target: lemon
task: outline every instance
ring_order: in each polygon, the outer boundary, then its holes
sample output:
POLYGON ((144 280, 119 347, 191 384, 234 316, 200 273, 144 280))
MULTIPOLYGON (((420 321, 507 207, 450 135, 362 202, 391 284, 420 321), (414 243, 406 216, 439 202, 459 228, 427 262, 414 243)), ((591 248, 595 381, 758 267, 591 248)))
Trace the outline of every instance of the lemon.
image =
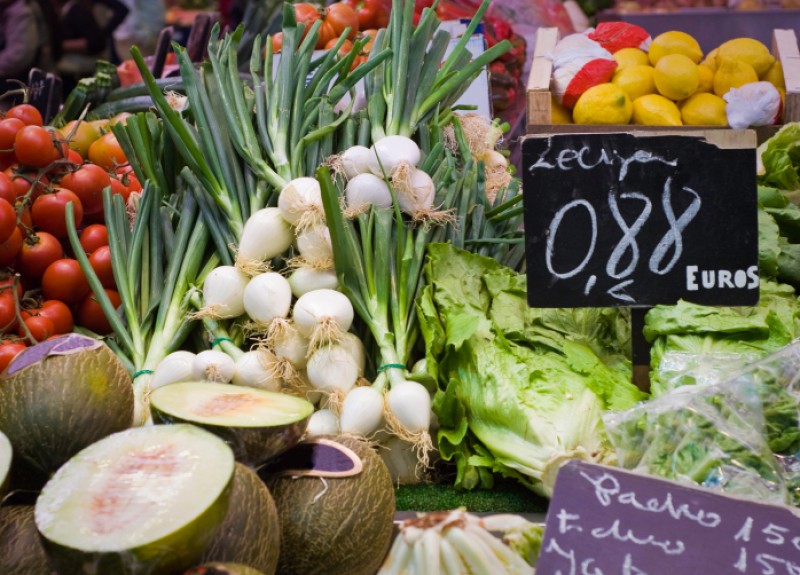
POLYGON ((651 64, 655 66, 662 57, 671 54, 681 54, 687 57, 695 64, 701 60, 702 56, 702 52, 698 42, 691 35, 678 31, 669 31, 661 34, 652 40, 648 55, 651 64))
POLYGON ((685 125, 700 126, 724 126, 728 125, 725 107, 726 103, 722 98, 714 94, 708 93, 697 93, 683 102, 680 108, 681 117, 685 125))
POLYGON ((632 101, 643 95, 656 93, 656 87, 654 81, 654 69, 648 65, 636 65, 617 70, 612 78, 612 82, 624 90, 632 101))
POLYGON ((627 48, 623 48, 614 53, 613 56, 618 65, 617 70, 636 65, 649 65, 649 59, 647 53, 638 48, 629 47, 627 48))
POLYGON ((716 58, 719 48, 716 48, 709 52, 706 56, 700 63, 700 65, 706 66, 715 72, 717 67, 716 58))
POLYGON ((573 110, 573 118, 576 124, 627 124, 630 120, 632 113, 632 103, 625 91, 617 85, 610 83, 602 83, 590 88, 580 96, 573 110))
POLYGON ((764 44, 757 40, 751 38, 741 37, 726 42, 719 46, 716 58, 718 67, 722 59, 728 58, 749 64, 754 70, 759 77, 766 73, 775 61, 775 59, 764 44))
POLYGON ((697 91, 700 81, 698 66, 687 56, 680 54, 669 54, 659 60, 654 69, 654 82, 659 93, 668 98, 678 101, 689 97, 697 91))
POLYGON ((780 61, 777 59, 761 78, 762 80, 770 82, 779 89, 785 89, 785 82, 782 65, 780 61))
POLYGON ((573 124, 572 116, 569 110, 557 101, 556 97, 551 97, 551 118, 552 124, 573 124))
POLYGON ((754 70, 750 65, 738 60, 727 58, 722 58, 718 63, 718 68, 714 76, 714 93, 718 96, 722 96, 732 88, 737 88, 749 83, 758 81, 758 77, 754 70))
POLYGON ((709 92, 713 92, 713 86, 714 72, 709 67, 702 65, 698 65, 699 83, 696 93, 709 92))
POLYGON ((649 94, 638 98, 633 101, 633 111, 632 118, 634 124, 660 126, 675 126, 682 125, 681 114, 676 104, 672 101, 658 94, 649 94))

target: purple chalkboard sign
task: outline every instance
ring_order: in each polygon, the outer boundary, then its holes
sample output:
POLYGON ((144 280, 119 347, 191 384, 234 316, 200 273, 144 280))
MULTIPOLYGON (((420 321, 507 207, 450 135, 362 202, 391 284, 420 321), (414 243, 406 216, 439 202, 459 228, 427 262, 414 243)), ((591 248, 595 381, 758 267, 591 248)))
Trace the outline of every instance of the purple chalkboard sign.
POLYGON ((570 462, 560 470, 548 512, 546 528, 536 575, 800 575, 800 519, 790 509, 726 496, 665 480, 642 476, 623 470, 579 462, 570 462))

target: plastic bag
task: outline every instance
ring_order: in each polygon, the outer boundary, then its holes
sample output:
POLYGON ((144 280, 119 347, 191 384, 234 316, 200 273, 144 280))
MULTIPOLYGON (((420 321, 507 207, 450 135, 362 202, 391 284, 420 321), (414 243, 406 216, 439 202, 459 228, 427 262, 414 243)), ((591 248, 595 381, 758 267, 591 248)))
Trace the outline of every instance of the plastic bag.
POLYGON ((548 55, 553 63, 553 71, 551 83, 551 90, 559 103, 569 108, 573 107, 581 95, 590 88, 596 85, 610 81, 617 67, 617 63, 609 51, 584 34, 572 34, 562 39, 548 55))
POLYGON ((776 124, 780 120, 782 105, 781 95, 777 88, 769 82, 762 81, 746 84, 738 88, 732 88, 722 97, 726 102, 726 112, 729 126, 734 129, 743 129, 753 126, 764 126, 776 124))
POLYGON ((648 52, 652 39, 650 34, 644 29, 639 26, 625 22, 617 21, 615 22, 601 22, 593 29, 587 31, 587 36, 597 42, 612 54, 624 48, 638 48, 648 52))

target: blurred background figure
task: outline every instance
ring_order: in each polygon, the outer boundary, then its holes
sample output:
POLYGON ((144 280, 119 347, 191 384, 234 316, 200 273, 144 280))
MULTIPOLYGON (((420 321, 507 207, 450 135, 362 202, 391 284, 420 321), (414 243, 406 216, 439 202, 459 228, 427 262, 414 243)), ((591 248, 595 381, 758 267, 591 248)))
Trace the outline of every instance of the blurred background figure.
POLYGON ((27 80, 29 70, 33 67, 38 67, 50 72, 53 68, 54 52, 51 36, 52 27, 48 25, 45 15, 38 0, 0 0, 0 94, 7 80, 27 80))
POLYGON ((160 31, 165 25, 166 6, 164 0, 123 0, 129 11, 127 17, 113 34, 115 51, 120 60, 130 59, 130 48, 134 45, 138 46, 144 55, 154 54, 160 31))

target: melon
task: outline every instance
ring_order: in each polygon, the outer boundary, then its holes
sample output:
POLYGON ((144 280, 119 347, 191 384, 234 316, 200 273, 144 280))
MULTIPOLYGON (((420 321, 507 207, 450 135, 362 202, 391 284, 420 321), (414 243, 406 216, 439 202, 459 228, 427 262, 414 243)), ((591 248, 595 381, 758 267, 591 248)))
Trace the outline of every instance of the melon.
POLYGON ((168 575, 197 564, 204 550, 225 518, 233 480, 235 463, 231 449, 216 436, 190 424, 134 428, 114 434, 84 449, 62 466, 44 487, 35 505, 35 520, 49 558, 59 573, 87 573, 125 575, 168 575))
POLYGON ((0 501, 1 503, 7 491, 9 475, 13 452, 11 444, 6 435, 0 432, 0 501))
POLYGON ((314 476, 268 475, 263 476, 276 503, 281 527, 281 544, 278 571, 282 575, 374 575, 382 563, 392 540, 395 503, 392 481, 385 464, 367 442, 352 436, 341 436, 334 439, 355 452, 362 461, 362 471, 355 476, 323 478, 314 476))
POLYGON ((299 397, 247 387, 207 382, 181 382, 157 388, 150 396, 150 406, 153 420, 158 423, 192 423, 220 436, 231 446, 238 461, 255 468, 298 443, 303 435, 314 409, 313 404, 299 397))
POLYGON ((276 507, 272 497, 266 486, 253 470, 237 462, 229 505, 225 520, 200 559, 205 562, 229 562, 247 565, 257 569, 265 575, 274 575, 277 566, 280 543, 280 529, 276 507))
POLYGON ((206 563, 185 571, 183 575, 265 575, 264 573, 248 566, 235 563, 218 563, 206 563))
POLYGON ((131 376, 110 348, 100 341, 77 334, 68 334, 31 346, 17 355, 0 377, 0 430, 8 436, 14 451, 12 467, 12 487, 26 489, 39 489, 53 472, 79 451, 98 440, 129 427, 132 423, 134 403, 131 376))
POLYGON ((50 567, 34 521, 34 505, 8 505, 0 508, 0 572, 4 575, 51 575, 56 572, 50 567))

